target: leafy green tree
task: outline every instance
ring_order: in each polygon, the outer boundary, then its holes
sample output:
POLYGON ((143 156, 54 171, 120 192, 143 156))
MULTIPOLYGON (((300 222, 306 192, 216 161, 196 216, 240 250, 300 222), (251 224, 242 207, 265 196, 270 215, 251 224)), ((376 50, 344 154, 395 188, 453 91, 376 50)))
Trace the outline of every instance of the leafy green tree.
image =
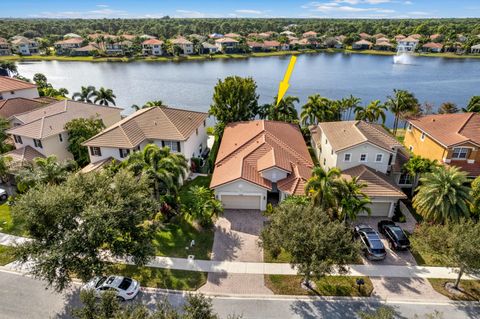
POLYGON ((131 257, 131 261, 137 265, 145 265, 155 252, 152 241, 158 225, 156 221, 159 203, 153 200, 148 181, 143 177, 138 178, 128 171, 122 170, 113 176, 103 172, 93 172, 86 174, 72 174, 64 183, 57 185, 42 184, 30 190, 19 198, 12 207, 12 216, 22 221, 31 240, 18 246, 15 253, 21 262, 34 261, 30 272, 35 277, 44 280, 57 291, 65 289, 70 283, 73 277, 86 281, 105 272, 109 264, 105 259, 105 253, 114 258, 124 258, 131 257))
POLYGON ((462 110, 465 112, 480 112, 480 96, 472 96, 466 108, 462 110))
POLYGON ((3 61, 1 62, 0 63, 0 70, 6 71, 4 72, 7 74, 12 75, 16 75, 18 74, 18 70, 16 65, 14 62, 10 61, 3 61))
POLYGON ((371 210, 369 206, 368 206, 371 202, 370 198, 361 190, 367 185, 358 182, 358 177, 354 177, 350 180, 342 179, 339 184, 337 193, 338 209, 338 218, 346 222, 349 220, 354 221, 359 213, 366 213, 369 215, 371 214, 371 210))
POLYGON ((480 224, 471 220, 462 220, 458 223, 449 223, 445 225, 433 225, 426 223, 422 223, 416 229, 412 238, 413 243, 420 249, 425 249, 433 252, 449 265, 459 269, 457 278, 453 287, 458 290, 462 274, 471 274, 476 275, 480 274, 480 235, 480 224))
POLYGON ((80 92, 77 92, 72 95, 72 99, 76 101, 79 101, 89 103, 93 103, 92 100, 94 93, 96 90, 94 86, 88 86, 86 87, 82 86, 80 92))
POLYGON ((93 102, 96 104, 107 106, 111 103, 112 105, 116 105, 115 103, 115 99, 116 97, 112 90, 101 87, 97 92, 97 90, 92 93, 93 102))
POLYGON ((10 172, 10 165, 12 161, 12 157, 8 156, 0 156, 0 181, 3 183, 7 181, 8 181, 8 175, 10 172))
POLYGON ((10 124, 8 120, 4 118, 0 118, 0 154, 6 153, 14 148, 12 144, 8 142, 7 142, 9 137, 7 133, 5 132, 10 128, 10 124))
POLYGON ((69 94, 68 90, 64 88, 55 89, 52 85, 53 84, 49 83, 47 78, 44 74, 40 73, 36 73, 33 78, 33 81, 36 83, 38 91, 40 96, 44 96, 48 97, 59 98, 59 99, 64 98, 69 94))
POLYGON ((405 90, 394 89, 394 96, 388 96, 387 100, 386 105, 394 115, 395 117, 393 125, 393 132, 395 136, 399 125, 399 121, 407 114, 415 110, 419 105, 418 101, 413 94, 405 90))
POLYGON ((352 239, 351 231, 340 221, 332 221, 326 212, 318 207, 289 204, 282 204, 275 209, 271 217, 270 222, 262 232, 261 237, 263 246, 271 252, 274 256, 283 250, 292 255, 291 264, 298 267, 299 274, 303 275, 306 286, 310 286, 310 278, 319 278, 336 271, 344 273, 348 270, 347 265, 356 260, 359 250, 357 244, 352 239))
POLYGON ((478 217, 480 216, 480 177, 478 177, 472 182, 471 187, 472 188, 471 195, 472 199, 470 205, 470 207, 472 214, 478 217))
POLYGON ((186 200, 183 204, 183 209, 187 212, 194 218, 199 221, 200 225, 204 227, 211 227, 213 224, 213 218, 219 216, 223 211, 223 207, 220 201, 216 200, 212 191, 205 187, 198 186, 194 186, 189 190, 188 195, 186 200))
POLYGON ((444 102, 446 103, 442 103, 442 104, 438 110, 438 113, 441 114, 447 114, 458 113, 459 111, 459 110, 456 104, 452 102, 444 102))
POLYGON ((417 188, 418 192, 413 199, 413 206, 419 214, 427 220, 439 223, 445 223, 450 221, 457 222, 462 218, 469 218, 470 214, 468 204, 471 201, 470 188, 465 185, 467 181, 467 174, 456 167, 452 166, 442 166, 435 167, 431 172, 423 174, 420 180, 421 185, 417 188))
POLYGON ((312 171, 312 176, 307 182, 305 187, 307 196, 310 196, 313 205, 320 207, 324 210, 329 212, 332 208, 336 208, 337 201, 338 188, 340 185, 340 179, 341 171, 337 168, 332 168, 327 171, 319 166, 315 166, 312 171))
POLYGON ((258 99, 259 97, 256 92, 257 86, 255 82, 252 78, 244 78, 236 76, 225 77, 224 81, 220 79, 214 89, 213 100, 209 113, 214 116, 221 124, 226 125, 232 122, 253 120, 256 116, 258 111, 258 99))
POLYGON ((78 118, 72 120, 65 125, 68 135, 68 141, 69 143, 68 148, 69 152, 73 155, 75 161, 82 167, 88 164, 89 162, 88 148, 82 145, 84 142, 102 131, 105 127, 101 119, 88 118, 90 119, 82 118, 78 118))
POLYGON ((382 124, 385 123, 386 116, 385 112, 388 108, 382 104, 380 100, 373 100, 368 106, 364 108, 358 105, 355 109, 355 120, 361 120, 373 123, 377 123, 381 118, 382 124))
POLYGON ((135 152, 128 157, 122 164, 137 176, 145 176, 153 190, 153 193, 156 199, 160 199, 161 195, 176 193, 181 185, 182 180, 184 179, 188 168, 187 162, 183 155, 174 153, 167 147, 161 148, 154 144, 149 144, 141 151, 135 152))
POLYGON ((420 156, 412 154, 407 163, 404 164, 403 168, 409 175, 413 177, 412 186, 412 196, 418 185, 420 176, 425 173, 431 172, 433 168, 437 166, 438 164, 436 160, 431 160, 427 158, 424 158, 420 156))

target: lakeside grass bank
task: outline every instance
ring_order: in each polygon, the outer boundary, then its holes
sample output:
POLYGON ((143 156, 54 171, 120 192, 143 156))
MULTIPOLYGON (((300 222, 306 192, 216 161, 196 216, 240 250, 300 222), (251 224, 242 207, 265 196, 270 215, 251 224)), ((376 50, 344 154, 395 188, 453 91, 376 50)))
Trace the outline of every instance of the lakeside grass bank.
MULTIPOLYGON (((55 55, 45 56, 41 55, 23 56, 14 55, 10 56, 0 56, 0 62, 5 61, 25 62, 32 61, 57 61, 80 62, 133 62, 137 61, 154 62, 175 62, 198 61, 202 61, 222 59, 243 59, 265 57, 290 55, 313 54, 327 53, 331 54, 335 53, 352 54, 377 55, 386 56, 393 56, 397 53, 389 51, 363 50, 339 49, 309 49, 307 50, 284 51, 266 52, 258 52, 243 54, 238 53, 234 54, 197 55, 173 57, 167 57, 163 56, 157 57, 144 57, 140 56, 134 57, 103 57, 81 56, 59 56, 55 55)), ((480 59, 480 55, 457 55, 453 53, 417 53, 413 56, 455 59, 480 59)))

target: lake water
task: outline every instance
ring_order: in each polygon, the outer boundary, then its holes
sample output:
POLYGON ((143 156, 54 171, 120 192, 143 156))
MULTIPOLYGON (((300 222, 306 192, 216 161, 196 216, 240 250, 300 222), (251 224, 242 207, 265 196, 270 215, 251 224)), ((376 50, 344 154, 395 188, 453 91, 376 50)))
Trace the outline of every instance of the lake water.
MULTIPOLYGON (((201 111, 207 111, 211 103, 213 88, 218 80, 230 75, 249 76, 253 77, 257 83, 261 103, 271 102, 276 94, 279 82, 283 78, 290 56, 232 60, 192 61, 176 63, 168 62, 102 63, 44 61, 19 63, 18 68, 21 75, 32 78, 35 73, 43 73, 55 87, 66 87, 72 94, 84 86, 91 85, 113 89, 117 97, 117 106, 125 108, 125 115, 131 113, 130 105, 135 104, 142 105, 146 101, 161 100, 169 106, 201 111)), ((472 95, 480 95, 480 59, 451 59, 420 57, 413 57, 413 64, 407 65, 393 64, 393 57, 356 54, 324 53, 312 55, 299 55, 290 83, 288 94, 300 97, 300 105, 304 104, 308 96, 317 93, 330 98, 341 98, 351 94, 361 98, 364 104, 374 99, 385 100, 394 88, 413 91, 421 103, 428 102, 438 107, 442 102, 450 101, 463 108, 472 95)), ((392 116, 388 115, 387 125, 391 124, 392 116)))

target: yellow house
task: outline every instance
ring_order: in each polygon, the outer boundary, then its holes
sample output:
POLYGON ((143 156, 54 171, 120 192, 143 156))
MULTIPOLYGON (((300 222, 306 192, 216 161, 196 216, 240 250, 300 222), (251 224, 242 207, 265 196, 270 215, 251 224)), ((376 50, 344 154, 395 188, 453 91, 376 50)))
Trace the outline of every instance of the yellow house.
POLYGON ((407 130, 405 134, 404 144, 413 154, 417 155, 451 165, 457 166, 468 173, 472 177, 480 176, 480 154, 479 150, 480 144, 480 114, 474 113, 456 113, 454 114, 442 114, 428 115, 413 119, 408 120, 407 130))

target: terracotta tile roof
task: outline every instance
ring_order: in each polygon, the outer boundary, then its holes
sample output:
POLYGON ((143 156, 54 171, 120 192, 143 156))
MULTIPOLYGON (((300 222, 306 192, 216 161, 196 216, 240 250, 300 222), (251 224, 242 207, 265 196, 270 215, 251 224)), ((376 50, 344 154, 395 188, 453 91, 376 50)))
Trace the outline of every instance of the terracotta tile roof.
POLYGON ((280 190, 289 194, 304 194, 304 186, 311 174, 313 163, 302 135, 298 127, 290 123, 262 120, 231 123, 225 129, 217 157, 210 187, 214 188, 238 179, 242 179, 268 189, 272 187, 271 182, 261 176, 260 171, 274 167, 286 171, 289 175, 283 180, 278 181, 277 186, 280 190))
POLYGON ((311 36, 315 37, 317 36, 317 32, 311 31, 309 31, 302 34, 303 37, 307 37, 311 36))
POLYGON ((215 40, 215 43, 238 43, 240 42, 232 38, 225 37, 223 38, 222 38, 215 40))
POLYGON ((24 81, 17 79, 5 76, 0 76, 0 93, 3 92, 15 91, 19 90, 35 88, 37 87, 35 84, 24 81))
POLYGON ((391 152, 393 148, 399 148, 404 147, 396 139, 379 124, 374 124, 361 121, 339 121, 335 122, 323 122, 318 124, 327 139, 335 152, 352 147, 367 142, 369 142, 381 148, 391 152))
POLYGON ((8 42, 5 38, 1 38, 0 36, 0 44, 8 44, 8 42))
POLYGON ((377 197, 387 197, 406 198, 407 196, 402 192, 400 188, 392 183, 387 176, 380 172, 375 171, 371 168, 364 165, 359 165, 343 171, 342 173, 342 177, 350 181, 353 177, 358 177, 358 182, 367 185, 362 190, 365 194, 372 198, 377 197))
POLYGON ((453 114, 442 114, 428 115, 408 120, 415 127, 419 129, 438 142, 446 147, 454 146, 460 143, 472 142, 480 146, 480 114, 474 113, 457 113, 453 114))
POLYGON ((98 161, 94 163, 90 163, 81 169, 79 172, 84 174, 87 173, 91 172, 98 171, 104 167, 105 166, 111 163, 114 159, 115 158, 109 157, 108 158, 98 161))
POLYGON ((97 44, 92 42, 87 45, 79 48, 74 49, 74 51, 81 52, 89 52, 93 51, 100 50, 100 44, 97 44))
POLYGON ((463 160, 451 160, 451 162, 447 165, 455 166, 459 167, 461 170, 467 172, 469 177, 471 177, 475 178, 479 176, 480 176, 480 163, 477 162, 473 163, 468 163, 467 161, 463 160))
POLYGON ((276 47, 281 46, 281 43, 277 41, 264 41, 264 43, 263 43, 265 47, 276 47))
MULTIPOLYGON (((192 42, 182 37, 178 37, 180 38, 172 39, 171 42, 173 44, 184 45, 193 44, 192 42)), ((233 41, 235 41, 234 39, 233 41)))
POLYGON ((404 38, 400 40, 397 41, 399 42, 418 42, 420 41, 416 38, 414 38, 410 36, 405 38, 404 38))
POLYGON ((143 41, 142 44, 145 45, 162 45, 164 42, 160 40, 156 39, 150 39, 143 41))
POLYGON ((241 37, 241 35, 236 33, 228 33, 223 36, 233 38, 237 38, 241 37))
POLYGON ((372 36, 370 34, 362 32, 362 33, 359 34, 360 37, 364 39, 367 38, 371 38, 372 36))
POLYGON ((15 39, 12 41, 10 42, 14 45, 27 44, 36 44, 36 41, 28 39, 29 38, 22 37, 18 37, 20 38, 15 39))
POLYGON ((24 98, 18 97, 20 98, 13 98, 5 100, 0 100, 0 118, 9 118, 14 115, 23 113, 31 111, 38 108, 46 105, 46 103, 38 100, 24 98))
POLYGON ((208 116, 207 113, 184 110, 165 107, 153 107, 140 110, 107 128, 103 131, 85 142, 83 145, 88 146, 126 148, 133 148, 142 142, 148 139, 183 141, 188 139, 195 130, 201 126, 208 116))
POLYGON ((356 42, 353 44, 360 45, 372 45, 372 42, 371 42, 367 40, 362 39, 362 40, 356 42))
POLYGON ((44 158, 45 156, 36 150, 32 147, 27 145, 21 148, 16 149, 6 153, 2 154, 2 156, 8 156, 12 158, 12 162, 10 164, 10 168, 17 168, 21 167, 26 164, 31 162, 36 158, 44 158))
POLYGON ((72 37, 64 40, 58 41, 54 43, 55 45, 72 44, 78 44, 83 42, 83 38, 72 37))
POLYGON ((120 113, 122 109, 115 107, 110 107, 67 100, 63 100, 35 110, 17 115, 14 115, 15 118, 25 124, 7 130, 8 134, 24 136, 36 139, 41 139, 50 136, 58 134, 65 131, 64 127, 66 123, 77 118, 102 118, 116 114, 120 117, 120 113))
POLYGON ((430 42, 425 44, 421 47, 426 48, 432 48, 432 49, 434 48, 441 49, 443 48, 443 44, 439 43, 430 42))

